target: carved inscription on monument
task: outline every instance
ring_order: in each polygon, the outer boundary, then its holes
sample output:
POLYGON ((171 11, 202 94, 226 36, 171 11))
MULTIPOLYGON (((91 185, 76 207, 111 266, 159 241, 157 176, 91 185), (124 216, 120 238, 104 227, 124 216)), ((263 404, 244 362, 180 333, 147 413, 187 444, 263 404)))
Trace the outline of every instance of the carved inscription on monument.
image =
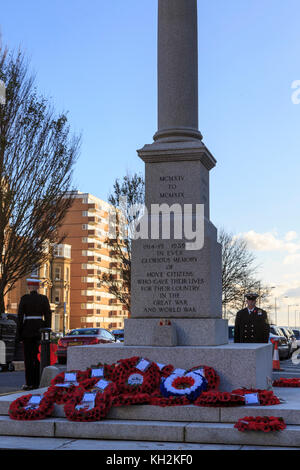
POLYGON ((197 271, 198 258, 197 253, 185 250, 185 242, 171 241, 144 242, 142 248, 143 254, 140 260, 142 268, 143 275, 136 280, 140 294, 146 300, 143 313, 158 313, 162 314, 167 313, 182 314, 183 316, 189 313, 196 313, 195 297, 199 299, 204 285, 204 279, 198 275, 197 271))
POLYGON ((184 196, 184 192, 182 188, 182 186, 184 182, 184 176, 180 175, 169 175, 165 176, 160 176, 159 181, 160 179, 160 184, 164 183, 164 189, 160 190, 160 197, 163 198, 183 198, 184 196))

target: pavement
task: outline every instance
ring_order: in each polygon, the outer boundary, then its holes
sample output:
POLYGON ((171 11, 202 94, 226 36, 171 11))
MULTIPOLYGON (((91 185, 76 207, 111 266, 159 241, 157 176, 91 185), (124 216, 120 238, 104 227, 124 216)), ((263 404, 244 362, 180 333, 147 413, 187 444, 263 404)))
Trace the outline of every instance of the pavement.
POLYGON ((88 451, 158 451, 163 452, 171 450, 178 451, 178 454, 189 451, 210 451, 215 450, 238 451, 262 450, 266 451, 277 450, 299 450, 299 447, 281 447, 228 445, 180 443, 164 442, 130 441, 101 440, 89 439, 48 438, 25 437, 0 436, 0 450, 37 450, 42 451, 49 450, 62 451, 60 450, 69 451, 81 450, 88 451))
MULTIPOLYGON (((174 451, 177 456, 191 451, 191 455, 195 460, 197 451, 252 451, 295 450, 299 451, 299 447, 282 447, 239 445, 211 444, 200 444, 173 442, 161 442, 110 440, 85 439, 58 438, 14 436, 0 436, 0 450, 12 451, 13 450, 26 451, 30 450, 39 451, 101 451, 105 457, 105 459, 109 459, 118 454, 118 456, 127 455, 132 451, 132 456, 145 453, 146 459, 141 461, 135 466, 142 466, 142 463, 156 464, 155 455, 163 456, 167 451, 174 451), (119 452, 116 454, 111 453, 115 451, 119 452)), ((300 366, 294 364, 290 361, 281 361, 283 371, 295 374, 300 373, 300 366)), ((1 395, 7 395, 19 391, 16 385, 14 389, 4 393, 2 389, 1 395)), ((16 366, 16 371, 23 371, 22 362, 16 366)), ((67 366, 58 366, 63 370, 67 366)), ((3 374, 15 374, 12 372, 7 372, 3 374)), ((7 381, 8 375, 5 376, 7 381)))

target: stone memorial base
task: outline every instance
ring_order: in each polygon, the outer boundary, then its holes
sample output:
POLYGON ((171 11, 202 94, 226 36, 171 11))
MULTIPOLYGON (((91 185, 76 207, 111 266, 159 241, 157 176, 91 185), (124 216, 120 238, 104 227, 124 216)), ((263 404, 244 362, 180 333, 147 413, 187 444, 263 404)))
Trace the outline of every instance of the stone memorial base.
POLYGON ((268 378, 272 378, 272 344, 229 344, 217 346, 167 346, 163 347, 147 346, 128 346, 122 343, 108 344, 72 347, 68 351, 67 370, 83 370, 100 362, 110 364, 116 363, 120 359, 125 359, 134 356, 143 357, 164 364, 171 364, 178 368, 188 369, 200 365, 206 365, 214 368, 220 377, 220 391, 230 391, 239 387, 266 389, 268 385, 268 378))

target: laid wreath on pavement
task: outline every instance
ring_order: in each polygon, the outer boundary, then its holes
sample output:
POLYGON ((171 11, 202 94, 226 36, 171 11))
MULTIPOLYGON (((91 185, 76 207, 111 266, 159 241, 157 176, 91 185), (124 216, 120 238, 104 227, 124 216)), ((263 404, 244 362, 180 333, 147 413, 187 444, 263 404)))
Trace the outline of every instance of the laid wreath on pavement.
POLYGON ((161 377, 160 370, 156 363, 140 357, 135 356, 128 359, 121 359, 116 366, 112 374, 112 379, 117 385, 120 393, 132 393, 130 394, 146 393, 150 394, 159 387, 161 377))
MULTIPOLYGON (((85 372, 86 372, 87 376, 86 378, 103 377, 111 381, 115 367, 115 364, 98 363, 97 365, 87 368, 85 372)), ((81 382, 80 378, 78 382, 81 382)))
POLYGON ((272 385, 275 387, 300 387, 300 378, 280 378, 278 379, 273 381, 272 385))
POLYGON ((150 397, 149 405, 150 404, 151 405, 164 407, 169 406, 180 406, 191 405, 191 403, 189 399, 184 395, 185 396, 169 396, 168 398, 161 395, 160 392, 154 392, 150 397))
POLYGON ((115 393, 116 389, 116 385, 112 382, 106 380, 102 378, 92 385, 95 379, 86 379, 85 383, 86 389, 84 388, 83 383, 74 390, 72 396, 64 406, 64 410, 66 418, 71 421, 87 422, 94 421, 98 421, 105 418, 111 407, 112 403, 112 393, 115 393), (89 385, 87 387, 87 381, 89 381, 89 385))
POLYGON ((176 369, 167 377, 161 380, 160 389, 162 396, 167 398, 171 397, 182 397, 184 396, 191 402, 195 401, 201 393, 207 389, 207 381, 205 377, 199 373, 193 372, 187 372, 182 369, 176 369))
POLYGON ((274 394, 272 390, 266 390, 250 388, 251 389, 243 388, 239 388, 241 389, 236 389, 231 392, 232 394, 243 395, 245 397, 245 404, 256 404, 254 403, 247 403, 247 399, 247 395, 256 395, 257 397, 257 404, 263 406, 267 406, 276 405, 281 403, 279 398, 274 394))
POLYGON ((219 387, 220 382, 220 378, 215 369, 209 366, 205 365, 199 365, 188 370, 187 372, 192 372, 199 373, 203 375, 207 381, 207 390, 217 390, 219 387))
POLYGON ((88 377, 88 370, 82 371, 75 370, 68 372, 63 372, 59 374, 53 379, 51 380, 51 384, 47 392, 51 397, 56 404, 64 404, 68 402, 72 398, 75 391, 78 385, 84 380, 88 377))
POLYGON ((234 428, 235 428, 242 432, 247 431, 261 431, 266 432, 279 431, 285 429, 286 425, 282 417, 265 416, 263 417, 258 416, 254 417, 250 416, 251 417, 247 416, 240 419, 235 423, 234 428))
POLYGON ((212 390, 201 393, 202 394, 195 400, 194 405, 198 406, 215 407, 241 406, 245 405, 245 400, 244 396, 228 392, 223 392, 212 390))
POLYGON ((34 395, 30 394, 21 396, 12 402, 9 407, 9 418, 16 420, 39 420, 44 419, 52 415, 54 407, 54 402, 52 396, 46 392, 45 394, 41 395, 34 395))

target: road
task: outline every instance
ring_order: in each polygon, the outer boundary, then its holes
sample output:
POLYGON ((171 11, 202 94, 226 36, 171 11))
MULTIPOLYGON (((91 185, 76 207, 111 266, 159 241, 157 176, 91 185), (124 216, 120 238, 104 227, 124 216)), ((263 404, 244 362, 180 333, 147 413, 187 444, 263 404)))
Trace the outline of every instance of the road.
POLYGON ((25 384, 25 372, 23 371, 15 371, 11 372, 7 371, 2 371, 4 372, 0 372, 0 395, 20 390, 23 384, 25 384))

